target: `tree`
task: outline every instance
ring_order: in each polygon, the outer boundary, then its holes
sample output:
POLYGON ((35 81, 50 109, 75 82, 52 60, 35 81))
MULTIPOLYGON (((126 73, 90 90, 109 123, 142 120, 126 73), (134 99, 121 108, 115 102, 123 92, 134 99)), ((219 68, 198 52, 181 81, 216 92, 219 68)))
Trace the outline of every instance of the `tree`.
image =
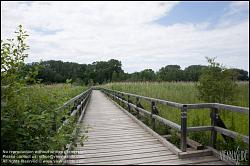
POLYGON ((237 75, 237 80, 244 81, 248 81, 249 79, 248 72, 244 70, 240 69, 232 68, 233 69, 229 69, 227 70, 231 70, 231 71, 236 73, 237 75))
POLYGON ((197 65, 190 65, 192 66, 187 66, 189 67, 185 68, 184 73, 184 75, 183 79, 186 81, 198 81, 200 76, 202 72, 202 69, 206 67, 207 66, 197 65))
POLYGON ((23 29, 21 25, 19 25, 19 28, 17 32, 15 32, 17 35, 15 39, 7 39, 7 41, 5 41, 1 40, 1 107, 3 102, 7 102, 8 98, 12 96, 14 91, 15 91, 19 88, 21 88, 21 85, 25 83, 27 81, 22 76, 21 72, 24 65, 24 59, 28 56, 25 52, 29 47, 30 46, 26 45, 25 41, 28 35, 26 33, 23 29))
POLYGON ((114 71, 112 75, 112 79, 111 80, 115 82, 115 81, 119 81, 119 74, 118 73, 114 71))
POLYGON ((184 79, 182 79, 183 75, 182 71, 179 65, 168 65, 164 67, 163 67, 157 72, 157 76, 159 81, 180 81, 184 79))
POLYGON ((236 88, 237 86, 236 81, 236 77, 235 73, 229 70, 228 70, 215 61, 215 58, 208 58, 206 57, 209 64, 208 67, 203 69, 197 85, 196 86, 200 95, 198 96, 206 102, 211 102, 228 103, 232 102, 234 97, 236 93, 236 88))
POLYGON ((144 70, 139 73, 140 81, 154 81, 155 79, 155 72, 151 69, 146 69, 144 70))

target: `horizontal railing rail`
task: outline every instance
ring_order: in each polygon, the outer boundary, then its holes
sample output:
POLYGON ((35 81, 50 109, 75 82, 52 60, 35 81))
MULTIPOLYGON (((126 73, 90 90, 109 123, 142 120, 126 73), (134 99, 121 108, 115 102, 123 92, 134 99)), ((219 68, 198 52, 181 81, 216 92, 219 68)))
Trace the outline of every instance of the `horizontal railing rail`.
POLYGON ((152 121, 153 129, 155 128, 155 120, 156 120, 171 128, 180 132, 181 148, 182 152, 186 152, 187 144, 187 133, 194 132, 211 131, 211 136, 210 143, 214 148, 216 144, 217 132, 221 134, 224 138, 226 136, 234 139, 239 138, 245 143, 249 144, 249 136, 243 135, 238 133, 234 131, 229 130, 222 127, 217 124, 218 120, 221 120, 218 113, 219 109, 227 110, 241 113, 249 115, 249 108, 236 106, 217 103, 208 103, 188 104, 184 104, 155 98, 138 95, 130 93, 123 92, 100 87, 93 87, 102 91, 107 95, 114 99, 116 99, 121 102, 125 105, 127 105, 128 109, 132 108, 137 111, 137 114, 145 114, 151 117, 152 121), (211 117, 211 126, 203 126, 187 127, 187 114, 188 110, 195 109, 207 109, 207 108, 211 110, 210 119, 211 117), (158 115, 157 110, 155 103, 158 103, 172 107, 177 108, 181 110, 181 123, 180 125, 176 123, 166 119, 158 115), (151 102, 151 113, 142 107, 140 103, 140 98, 151 102), (130 99, 132 97, 136 98, 136 104, 133 104, 130 99))
POLYGON ((89 98, 92 88, 89 88, 89 89, 74 97, 68 101, 63 104, 64 105, 56 109, 54 113, 53 124, 53 129, 55 132, 59 132, 62 128, 65 125, 69 122, 69 118, 71 117, 75 117, 75 121, 79 118, 81 114, 83 109, 87 102, 89 98), (65 113, 62 112, 66 111, 65 112, 65 113))

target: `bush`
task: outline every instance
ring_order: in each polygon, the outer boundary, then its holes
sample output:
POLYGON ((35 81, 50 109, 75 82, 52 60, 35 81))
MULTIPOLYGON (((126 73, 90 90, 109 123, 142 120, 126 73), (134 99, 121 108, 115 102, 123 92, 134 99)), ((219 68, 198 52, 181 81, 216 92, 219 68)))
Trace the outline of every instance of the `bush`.
POLYGON ((206 102, 230 103, 234 101, 233 100, 236 94, 236 90, 237 86, 236 81, 236 73, 231 70, 228 70, 217 62, 215 62, 215 58, 207 58, 208 63, 209 63, 208 67, 203 69, 197 85, 196 86, 198 90, 199 94, 199 97, 206 102))

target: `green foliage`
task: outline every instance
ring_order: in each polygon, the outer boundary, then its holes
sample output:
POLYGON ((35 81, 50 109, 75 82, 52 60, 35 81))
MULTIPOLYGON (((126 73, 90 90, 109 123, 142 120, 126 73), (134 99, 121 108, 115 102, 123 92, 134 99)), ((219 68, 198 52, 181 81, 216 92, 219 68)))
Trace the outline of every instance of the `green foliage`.
POLYGON ((29 48, 25 43, 25 39, 27 38, 26 30, 25 32, 20 24, 18 31, 14 33, 16 33, 16 38, 4 40, 1 40, 1 107, 3 102, 4 105, 13 95, 14 95, 16 91, 22 87, 22 85, 27 81, 24 79, 20 79, 20 77, 21 69, 24 64, 24 60, 27 56, 28 55, 24 52, 29 48))
MULTIPOLYGON (((162 67, 159 71, 155 72, 151 69, 145 69, 139 72, 135 72, 130 74, 123 71, 121 62, 112 58, 111 60, 107 61, 97 61, 91 64, 81 64, 69 62, 55 61, 54 60, 39 62, 34 62, 25 66, 27 68, 33 68, 31 67, 39 65, 39 71, 35 79, 40 79, 42 83, 50 84, 51 83, 64 83, 67 79, 71 79, 73 81, 70 83, 83 84, 88 85, 91 79, 93 82, 93 84, 104 84, 110 82, 133 81, 194 81, 198 81, 202 71, 207 66, 196 65, 192 65, 182 70, 179 65, 169 65, 162 67)), ((248 80, 248 72, 243 70, 237 69, 232 69, 235 73, 239 73, 238 74, 237 80, 248 80)))
POLYGON ((199 78, 202 72, 202 69, 206 68, 206 66, 198 65, 192 65, 190 66, 189 66, 186 68, 185 69, 183 72, 184 72, 184 77, 185 81, 198 81, 199 78))
POLYGON ((183 77, 183 73, 179 65, 169 65, 165 67, 162 67, 157 74, 158 75, 158 79, 161 81, 179 81, 183 80, 182 77, 183 77))
POLYGON ((74 127, 73 124, 65 126, 58 134, 54 134, 52 127, 52 121, 55 109, 62 105, 66 101, 75 96, 87 88, 74 86, 63 84, 61 85, 35 85, 27 87, 23 90, 19 91, 19 94, 13 97, 8 103, 1 111, 1 138, 2 148, 7 149, 18 150, 46 150, 55 148, 60 149, 64 144, 70 140, 70 135, 74 127))
POLYGON ((197 85, 197 90, 198 88, 200 98, 207 102, 229 103, 231 103, 235 97, 237 85, 236 82, 236 75, 233 71, 227 70, 219 64, 220 63, 215 62, 215 58, 209 59, 211 58, 207 58, 209 65, 208 67, 203 69, 202 74, 197 85))
POLYGON ((72 79, 66 79, 66 84, 68 84, 72 83, 72 79))

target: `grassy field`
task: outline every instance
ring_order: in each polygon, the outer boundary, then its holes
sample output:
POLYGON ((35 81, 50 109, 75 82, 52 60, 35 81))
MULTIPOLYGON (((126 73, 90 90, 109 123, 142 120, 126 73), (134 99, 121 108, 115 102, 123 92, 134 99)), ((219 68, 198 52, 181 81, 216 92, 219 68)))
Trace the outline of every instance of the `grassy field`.
MULTIPOLYGON (((110 83, 103 86, 110 89, 146 96, 177 102, 185 104, 196 103, 202 103, 203 101, 199 99, 197 90, 195 87, 195 83, 191 82, 135 82, 128 82, 124 83, 110 83)), ((231 130, 236 131, 242 134, 249 135, 249 120, 248 115, 233 112, 229 111, 221 111, 220 115, 227 127, 231 130)), ((211 125, 210 114, 210 109, 198 109, 188 111, 188 126, 198 126, 211 125)), ((233 102, 231 103, 224 103, 226 104, 230 104, 245 107, 249 106, 249 82, 238 82, 238 93, 233 102)), ((157 107, 159 111, 160 116, 180 124, 180 110, 170 107, 164 105, 158 104, 157 107)), ((208 132, 201 133, 194 133, 189 136, 198 141, 203 143, 208 144, 210 133, 208 132)), ((150 110, 150 103, 146 101, 142 100, 141 102, 144 107, 148 110, 150 110)), ((164 127, 159 127, 159 132, 164 134, 164 127)), ((221 140, 220 136, 219 134, 218 139, 221 140)))
POLYGON ((28 87, 27 89, 28 90, 24 92, 23 97, 27 99, 29 99, 24 101, 31 102, 36 102, 38 107, 41 106, 43 110, 44 109, 48 109, 52 110, 55 109, 60 106, 67 101, 87 89, 87 87, 83 86, 75 86, 68 84, 55 84, 47 85, 39 84, 41 85, 36 85, 28 87))

